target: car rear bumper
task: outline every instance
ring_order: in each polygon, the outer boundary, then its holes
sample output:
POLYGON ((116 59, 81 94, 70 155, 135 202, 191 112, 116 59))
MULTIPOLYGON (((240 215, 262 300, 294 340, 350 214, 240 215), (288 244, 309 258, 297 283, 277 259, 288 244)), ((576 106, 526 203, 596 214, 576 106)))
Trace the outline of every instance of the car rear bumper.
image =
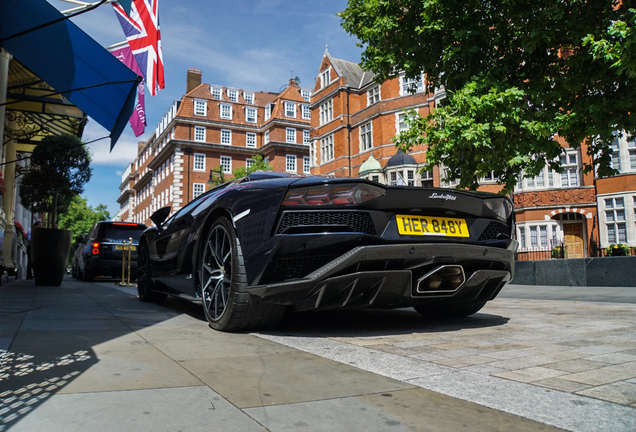
POLYGON ((509 239, 507 248, 447 243, 431 243, 363 246, 357 247, 329 262, 302 278, 278 283, 258 285, 248 288, 249 293, 274 304, 293 305, 298 311, 307 310, 376 307, 406 307, 424 303, 442 301, 455 303, 492 300, 514 275, 514 254, 517 248, 517 242, 509 239), (442 269, 451 268, 464 279, 453 286, 438 289, 422 289, 422 282, 443 273, 442 269))
MULTIPOLYGON (((121 277, 122 271, 122 259, 110 259, 92 258, 87 261, 86 265, 86 269, 91 272, 94 276, 98 276, 121 277)), ((137 260, 131 260, 130 263, 131 274, 132 276, 136 275, 137 265, 137 260)), ((128 271, 128 261, 126 261, 126 275, 128 271)))

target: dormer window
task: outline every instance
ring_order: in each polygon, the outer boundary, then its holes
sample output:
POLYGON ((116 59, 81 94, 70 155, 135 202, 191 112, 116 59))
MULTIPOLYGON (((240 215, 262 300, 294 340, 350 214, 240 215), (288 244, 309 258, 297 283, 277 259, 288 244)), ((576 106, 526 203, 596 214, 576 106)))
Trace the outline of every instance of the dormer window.
POLYGON ((303 104, 301 106, 301 111, 302 119, 306 120, 310 120, 311 116, 310 117, 310 112, 309 105, 303 104))
POLYGON ((424 76, 425 75, 421 74, 414 78, 410 78, 406 77, 405 73, 401 72, 399 75, 400 85, 400 95, 404 96, 415 93, 420 93, 424 91, 424 76))
POLYGON ((328 68, 322 72, 321 73, 321 87, 326 87, 330 82, 330 69, 328 68))
POLYGON ((255 123, 257 122, 257 112, 256 108, 246 108, 245 110, 245 114, 246 122, 255 123))
POLYGON ((311 95, 311 91, 306 89, 301 89, 300 92, 301 96, 303 97, 305 101, 310 102, 311 95))
POLYGON ((227 89, 227 94, 230 101, 234 102, 238 102, 238 90, 232 89, 227 89))
POLYGON ((288 117, 295 118, 296 116, 296 104, 292 102, 285 101, 284 103, 285 111, 285 116, 288 117))
POLYGON ((220 87, 210 87, 210 91, 212 95, 213 98, 217 100, 221 100, 222 98, 222 88, 220 87))
POLYGON ((271 117, 272 112, 273 108, 273 104, 270 103, 265 106, 265 121, 269 120, 271 117))
POLYGON ((230 104, 220 104, 220 118, 223 119, 232 120, 232 105, 230 104))
POLYGON ((201 116, 206 116, 207 112, 207 104, 205 100, 201 100, 195 99, 194 102, 194 115, 201 116))
POLYGON ((372 105, 380 101, 380 87, 381 86, 377 85, 368 90, 367 95, 368 102, 368 106, 372 105))
POLYGON ((254 98, 254 93, 250 92, 243 92, 243 96, 247 104, 254 104, 255 96, 254 98))

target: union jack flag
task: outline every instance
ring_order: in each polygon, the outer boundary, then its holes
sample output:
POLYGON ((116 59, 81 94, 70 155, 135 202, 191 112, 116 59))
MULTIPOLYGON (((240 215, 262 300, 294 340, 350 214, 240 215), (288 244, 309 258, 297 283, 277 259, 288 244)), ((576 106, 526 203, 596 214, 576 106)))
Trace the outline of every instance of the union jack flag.
POLYGON ((151 95, 156 95, 157 90, 165 88, 160 29, 158 11, 158 0, 133 0, 130 16, 127 15, 119 3, 113 3, 114 10, 137 62, 141 70, 151 95))

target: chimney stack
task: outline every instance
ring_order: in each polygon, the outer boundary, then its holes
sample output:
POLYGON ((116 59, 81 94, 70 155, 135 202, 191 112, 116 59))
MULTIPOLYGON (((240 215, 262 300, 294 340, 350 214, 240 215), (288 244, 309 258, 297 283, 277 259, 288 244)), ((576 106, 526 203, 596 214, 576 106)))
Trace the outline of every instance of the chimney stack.
POLYGON ((190 68, 187 73, 187 86, 186 93, 190 92, 197 87, 202 84, 202 72, 198 69, 190 68))

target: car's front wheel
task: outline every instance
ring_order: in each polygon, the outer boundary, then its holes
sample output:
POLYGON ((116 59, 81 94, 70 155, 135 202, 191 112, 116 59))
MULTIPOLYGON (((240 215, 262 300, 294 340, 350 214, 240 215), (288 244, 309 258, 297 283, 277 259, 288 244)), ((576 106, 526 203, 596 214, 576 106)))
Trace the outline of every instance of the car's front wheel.
POLYGON ((164 300, 167 296, 164 294, 153 291, 153 283, 151 278, 150 265, 150 256, 147 244, 143 243, 139 245, 138 254, 137 282, 138 294, 138 298, 143 302, 156 302, 164 300))
POLYGON ((442 318, 458 318, 468 316, 476 313, 483 308, 486 302, 466 302, 464 303, 447 304, 445 303, 430 303, 414 306, 414 309, 420 314, 425 317, 438 319, 442 318))
POLYGON ((206 317, 211 327, 221 331, 235 331, 265 327, 273 325, 279 321, 284 312, 284 307, 263 302, 259 298, 251 296, 247 291, 247 279, 241 249, 232 224, 226 217, 220 217, 212 225, 208 231, 199 262, 199 274, 200 292, 206 317))

